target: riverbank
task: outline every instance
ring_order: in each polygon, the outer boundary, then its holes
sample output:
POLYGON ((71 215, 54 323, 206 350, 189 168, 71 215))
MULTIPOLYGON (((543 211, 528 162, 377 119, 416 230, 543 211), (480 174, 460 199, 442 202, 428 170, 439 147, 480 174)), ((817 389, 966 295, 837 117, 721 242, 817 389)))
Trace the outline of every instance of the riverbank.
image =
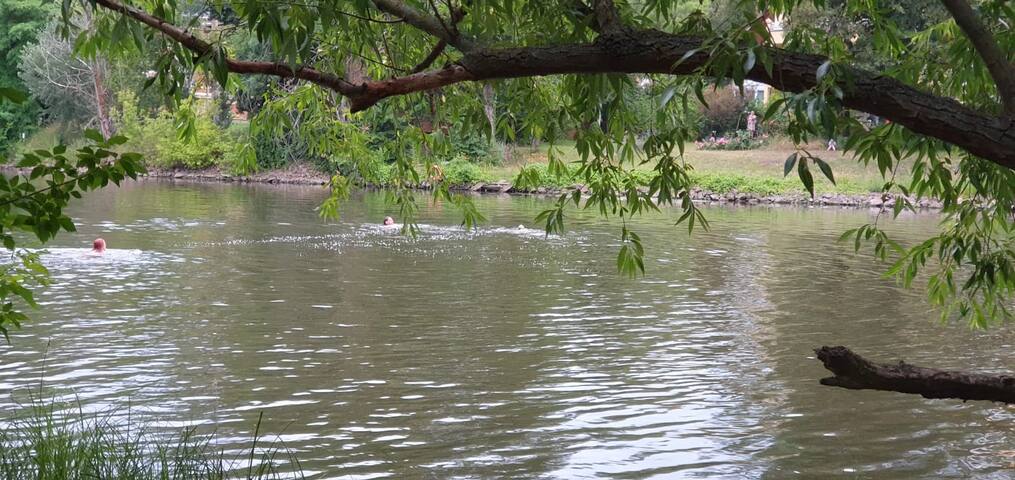
MULTIPOLYGON (((835 185, 823 178, 815 178, 816 195, 812 198, 804 191, 798 177, 782 177, 782 162, 793 151, 783 148, 770 148, 748 151, 723 151, 689 150, 686 156, 688 164, 692 165, 691 178, 697 187, 691 191, 692 200, 703 203, 722 203, 752 205, 763 204, 881 208, 894 206, 899 195, 879 192, 883 180, 878 172, 836 152, 825 152, 824 158, 832 167, 837 180, 835 185)), ((555 195, 588 189, 573 178, 558 178, 543 174, 543 180, 538 186, 528 189, 515 188, 512 181, 522 168, 533 167, 545 171, 549 147, 518 147, 504 165, 476 165, 467 182, 452 186, 453 190, 486 194, 555 195)), ((305 163, 297 163, 280 169, 264 170, 248 175, 238 175, 218 166, 198 170, 149 167, 146 178, 152 178, 207 182, 281 184, 296 185, 327 185, 330 176, 305 163)), ((579 159, 574 145, 557 146, 559 158, 569 163, 579 159)), ((942 204, 936 200, 909 198, 917 208, 940 209, 942 204)), ((8 171, 14 167, 4 166, 8 171)))
MULTIPOLYGON (((791 147, 775 146, 770 148, 746 151, 716 151, 691 149, 685 155, 687 163, 693 166, 692 179, 697 187, 691 193, 693 200, 704 203, 806 205, 877 208, 894 206, 897 194, 882 194, 880 189, 884 181, 876 169, 867 167, 838 152, 823 152, 823 157, 832 167, 838 181, 834 184, 819 176, 815 178, 816 195, 813 199, 804 191, 799 179, 794 175, 782 177, 782 165, 788 155, 794 151, 791 147)), ((454 186, 453 190, 492 194, 515 194, 556 195, 577 190, 586 190, 585 186, 572 179, 547 177, 535 188, 522 190, 515 187, 512 181, 523 167, 533 167, 545 170, 549 146, 516 147, 503 165, 478 165, 474 181, 454 186)), ((282 169, 263 171, 248 176, 237 176, 218 168, 202 170, 179 170, 151 169, 148 175, 152 177, 200 181, 310 185, 326 185, 329 176, 302 163, 282 169)), ((573 144, 556 145, 558 157, 568 164, 579 159, 573 144)), ((942 206, 937 200, 909 199, 918 208, 937 209, 942 206)), ((899 179, 905 181, 906 172, 901 172, 899 179)))
MULTIPOLYGON (((750 191, 742 192, 734 188, 723 192, 697 188, 691 191, 692 200, 703 203, 723 203, 749 205, 774 204, 783 205, 861 207, 874 208, 892 208, 900 196, 876 192, 851 194, 839 193, 821 193, 812 198, 804 192, 765 195, 750 191)), ((203 170, 153 170, 144 176, 148 178, 181 180, 205 182, 250 183, 304 185, 327 185, 328 176, 305 166, 296 166, 285 169, 265 171, 246 176, 233 175, 215 168, 203 170)), ((564 187, 539 187, 533 190, 516 189, 511 182, 504 180, 452 186, 452 190, 489 194, 540 195, 553 196, 578 190, 587 192, 587 188, 579 183, 564 187)), ((932 209, 941 209, 941 202, 934 200, 909 198, 917 208, 932 209)))

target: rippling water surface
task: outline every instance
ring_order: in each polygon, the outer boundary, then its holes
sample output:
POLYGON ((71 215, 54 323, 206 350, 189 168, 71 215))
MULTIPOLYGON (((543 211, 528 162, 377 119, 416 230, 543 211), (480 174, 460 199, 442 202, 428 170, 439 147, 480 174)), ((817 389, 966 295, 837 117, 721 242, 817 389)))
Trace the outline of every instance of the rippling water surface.
MULTIPOLYGON (((834 241, 841 232, 871 220, 868 211, 757 207, 707 210, 713 230, 688 236, 671 211, 632 224, 648 246, 647 276, 632 280, 619 277, 614 268, 620 226, 577 211, 564 236, 546 238, 531 219, 548 204, 539 199, 489 196, 476 199, 490 221, 475 233, 462 230, 455 210, 432 204, 422 210, 423 235, 413 240, 377 223, 394 212, 377 192, 353 198, 338 223, 322 224, 313 210, 325 194, 317 188, 143 183, 93 193, 73 210, 80 233, 61 236, 44 257, 55 278, 32 321, 0 353, 0 408, 13 409, 40 380, 52 391, 97 412, 130 404, 132 413, 169 425, 213 423, 225 448, 246 442, 261 411, 265 430, 281 437, 318 478, 1011 478, 1015 473, 1015 410, 991 404, 925 400, 911 395, 823 388, 816 380, 825 374, 810 350, 823 344, 845 344, 873 358, 988 371, 1014 370, 1011 327, 982 332, 938 324, 919 293, 900 289, 880 275, 883 268, 834 241), (100 257, 85 254, 94 236, 106 238, 112 250, 100 257)), ((889 224, 898 239, 913 242, 935 230, 936 216, 909 216, 889 224)))

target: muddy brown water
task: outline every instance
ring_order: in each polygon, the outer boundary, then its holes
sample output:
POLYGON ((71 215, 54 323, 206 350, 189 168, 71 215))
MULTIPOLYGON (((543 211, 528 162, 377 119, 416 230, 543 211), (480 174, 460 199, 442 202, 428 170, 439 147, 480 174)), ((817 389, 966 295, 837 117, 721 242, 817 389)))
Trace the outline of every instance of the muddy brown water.
MULTIPOLYGON (((224 449, 245 445, 261 411, 264 431, 280 438, 299 455, 307 474, 325 478, 1008 478, 1015 476, 1015 409, 982 402, 932 401, 909 395, 821 387, 816 380, 825 374, 810 350, 824 344, 843 344, 878 360, 990 371, 1014 370, 1011 327, 974 332, 961 325, 941 325, 918 291, 903 290, 881 275, 884 267, 834 241, 842 231, 872 221, 868 210, 779 207, 708 208, 712 231, 692 234, 673 226, 677 211, 633 221, 647 248, 647 275, 633 280, 615 274, 620 225, 581 211, 570 217, 566 236, 546 238, 532 220, 548 201, 529 197, 485 196, 476 200, 489 219, 477 232, 462 231, 454 208, 428 204, 421 211, 422 236, 413 240, 378 225, 383 216, 398 213, 375 191, 351 198, 339 222, 322 224, 313 209, 325 196, 319 187, 194 184, 148 181, 92 193, 72 209, 80 232, 59 237, 45 257, 55 283, 39 296, 44 307, 0 354, 0 408, 11 409, 42 377, 47 390, 97 412, 122 409, 168 426, 213 425, 224 449), (112 250, 99 259, 83 254, 93 237, 104 236, 112 250)), ((913 243, 936 231, 937 215, 912 215, 887 223, 897 239, 913 243)))

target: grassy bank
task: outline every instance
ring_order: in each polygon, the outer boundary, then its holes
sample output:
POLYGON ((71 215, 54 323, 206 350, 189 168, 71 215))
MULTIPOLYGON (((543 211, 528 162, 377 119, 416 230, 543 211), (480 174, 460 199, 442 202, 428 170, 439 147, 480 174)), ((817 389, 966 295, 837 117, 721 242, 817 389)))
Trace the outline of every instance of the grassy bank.
MULTIPOLYGON (((693 167, 692 178, 700 189, 720 194, 732 191, 762 195, 777 195, 801 193, 806 192, 794 170, 788 177, 783 177, 783 166, 787 156, 794 152, 792 146, 775 145, 757 150, 733 151, 699 150, 690 145, 685 155, 686 162, 693 167)), ((874 166, 867 167, 838 152, 828 152, 817 148, 811 151, 831 165, 836 179, 835 186, 815 171, 815 188, 817 193, 858 194, 880 191, 885 181, 874 166)), ((532 165, 546 165, 549 146, 544 145, 536 148, 516 146, 501 166, 480 166, 484 181, 513 180, 522 167, 532 165)), ((572 143, 556 144, 558 157, 568 163, 578 160, 579 156, 572 143)), ((547 179, 545 187, 568 186, 578 181, 573 178, 547 179)), ((651 170, 651 165, 645 165, 646 172, 651 170)))
POLYGON ((33 402, 21 411, 7 416, 0 423, 0 478, 44 480, 95 479, 154 480, 159 479, 202 480, 301 478, 299 463, 281 445, 258 438, 259 420, 249 448, 235 452, 227 452, 215 445, 213 432, 201 432, 194 428, 174 430, 141 423, 122 412, 87 413, 73 406, 61 410, 56 404, 33 402))

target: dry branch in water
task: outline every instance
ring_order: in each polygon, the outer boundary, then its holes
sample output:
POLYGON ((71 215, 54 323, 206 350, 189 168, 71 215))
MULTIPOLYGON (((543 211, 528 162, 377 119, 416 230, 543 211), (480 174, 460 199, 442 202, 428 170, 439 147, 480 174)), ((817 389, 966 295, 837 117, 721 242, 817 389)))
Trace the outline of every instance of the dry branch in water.
POLYGON ((822 385, 840 387, 850 389, 868 389, 918 394, 926 398, 935 399, 987 400, 1011 404, 1015 403, 1015 376, 1009 375, 940 370, 915 366, 900 361, 896 364, 878 364, 865 359, 843 346, 830 347, 824 346, 815 350, 817 357, 835 376, 820 379, 822 385))

